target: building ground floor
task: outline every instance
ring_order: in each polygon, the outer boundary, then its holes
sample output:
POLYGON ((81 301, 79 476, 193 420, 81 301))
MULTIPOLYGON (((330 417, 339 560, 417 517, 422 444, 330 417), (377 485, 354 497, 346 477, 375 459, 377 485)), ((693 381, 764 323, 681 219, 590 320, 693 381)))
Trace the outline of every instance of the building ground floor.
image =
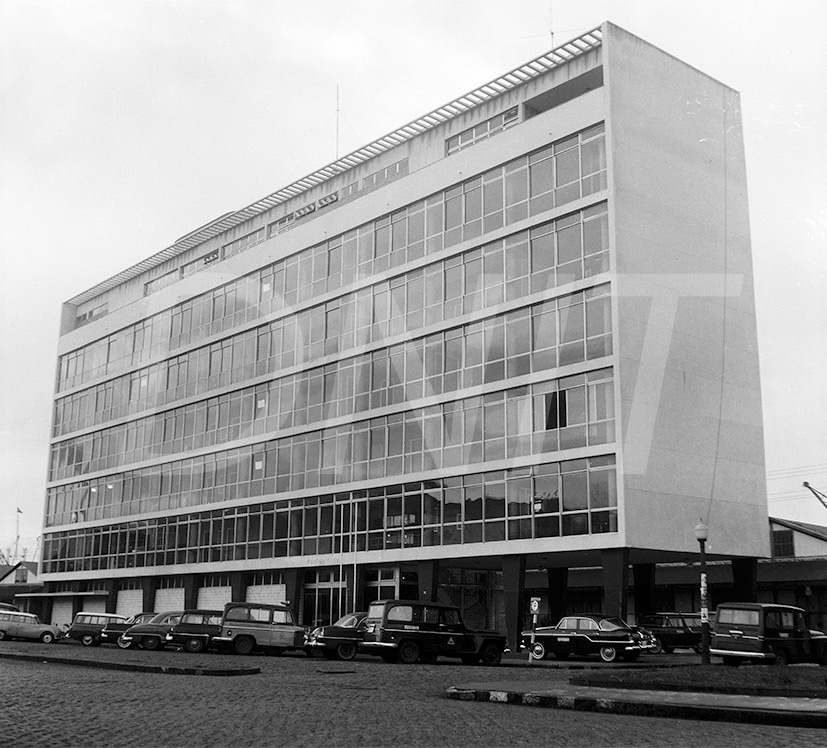
MULTIPOLYGON (((699 611, 699 559, 666 563, 635 560, 643 555, 640 551, 620 548, 592 552, 585 561, 582 554, 546 558, 542 567, 532 555, 514 555, 455 559, 432 559, 395 563, 340 563, 327 566, 257 570, 207 571, 192 570, 188 573, 123 576, 46 582, 41 591, 26 591, 14 597, 18 605, 58 625, 68 624, 79 611, 105 612, 129 615, 142 611, 193 608, 222 608, 227 601, 288 603, 302 625, 310 627, 327 623, 353 610, 364 610, 372 600, 394 598, 437 600, 459 606, 468 625, 496 629, 506 633, 511 647, 516 645, 519 632, 531 623, 530 598, 539 598, 539 625, 550 624, 567 614, 592 613, 620 616, 633 622, 638 614, 666 610, 699 611)), ((738 558, 707 563, 711 607, 728 600, 776 601, 805 607, 815 628, 827 621, 827 558, 783 562, 738 558)))

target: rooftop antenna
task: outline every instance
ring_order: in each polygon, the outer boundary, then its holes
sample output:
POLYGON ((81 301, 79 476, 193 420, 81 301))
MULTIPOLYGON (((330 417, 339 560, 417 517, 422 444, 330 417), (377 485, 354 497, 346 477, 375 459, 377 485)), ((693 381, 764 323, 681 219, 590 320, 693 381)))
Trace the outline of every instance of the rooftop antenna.
POLYGON ((554 36, 553 25, 552 8, 552 4, 551 0, 549 0, 549 7, 548 12, 547 27, 550 35, 551 41, 551 48, 554 49, 554 36))
POLYGON ((821 503, 827 509, 827 495, 816 489, 812 487, 807 481, 803 482, 803 486, 811 491, 821 503))

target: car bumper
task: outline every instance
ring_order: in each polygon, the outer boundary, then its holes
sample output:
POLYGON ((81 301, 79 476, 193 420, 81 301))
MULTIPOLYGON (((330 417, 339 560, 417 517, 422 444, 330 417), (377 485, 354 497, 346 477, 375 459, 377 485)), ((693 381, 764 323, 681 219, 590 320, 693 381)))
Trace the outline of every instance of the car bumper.
POLYGON ((391 649, 398 649, 398 643, 394 642, 365 641, 364 641, 360 643, 360 648, 364 648, 365 650, 378 649, 376 650, 391 649))
POLYGON ((714 648, 710 648, 710 655, 725 657, 738 657, 746 659, 759 659, 774 660, 776 656, 772 653, 760 652, 750 652, 742 650, 729 650, 714 648))

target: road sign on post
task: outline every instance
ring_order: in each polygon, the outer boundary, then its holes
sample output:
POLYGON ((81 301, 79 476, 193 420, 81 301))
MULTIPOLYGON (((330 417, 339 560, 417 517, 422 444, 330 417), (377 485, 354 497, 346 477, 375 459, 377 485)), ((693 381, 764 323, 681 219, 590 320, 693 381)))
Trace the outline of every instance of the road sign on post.
POLYGON ((532 630, 530 644, 528 650, 528 659, 530 665, 535 657, 533 653, 535 642, 535 633, 539 611, 540 599, 539 597, 530 597, 530 611, 532 614, 532 630))

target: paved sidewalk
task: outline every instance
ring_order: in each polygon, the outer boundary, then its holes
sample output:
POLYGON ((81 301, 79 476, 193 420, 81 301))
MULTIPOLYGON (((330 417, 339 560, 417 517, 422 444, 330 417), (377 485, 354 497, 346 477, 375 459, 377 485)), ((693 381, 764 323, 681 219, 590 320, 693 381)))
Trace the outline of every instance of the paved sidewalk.
POLYGON ((588 687, 563 685, 558 681, 532 683, 529 691, 526 682, 509 682, 505 680, 494 687, 490 684, 465 684, 449 688, 446 693, 449 699, 486 702, 643 716, 651 716, 815 728, 827 728, 827 699, 788 697, 774 697, 651 690, 588 687))

